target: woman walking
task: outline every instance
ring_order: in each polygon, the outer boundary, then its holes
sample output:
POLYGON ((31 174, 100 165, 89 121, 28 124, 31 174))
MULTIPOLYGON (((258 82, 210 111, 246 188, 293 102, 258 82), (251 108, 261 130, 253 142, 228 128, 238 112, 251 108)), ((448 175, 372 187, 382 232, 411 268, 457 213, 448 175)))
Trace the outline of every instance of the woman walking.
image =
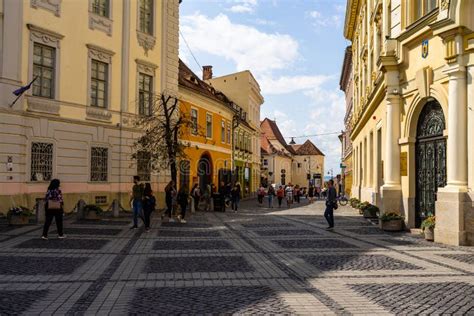
POLYGON ((313 203, 314 193, 314 186, 312 185, 311 184, 308 190, 308 194, 309 204, 312 204, 313 203))
POLYGON ((181 209, 181 213, 178 217, 180 223, 186 223, 185 217, 188 204, 189 195, 188 193, 188 189, 184 186, 182 186, 179 191, 178 194, 177 198, 178 204, 179 204, 181 209))
POLYGON ((196 182, 193 187, 191 191, 192 199, 193 197, 194 207, 194 212, 196 212, 199 210, 199 206, 201 194, 200 188, 198 184, 196 182))
POLYGON ((45 218, 46 217, 43 229, 43 233, 41 238, 44 240, 48 240, 48 234, 49 228, 52 222, 53 218, 55 219, 57 228, 58 238, 62 239, 66 237, 63 233, 63 217, 64 213, 63 208, 63 199, 61 190, 59 189, 60 185, 60 181, 57 179, 53 179, 50 183, 45 197, 46 205, 45 204, 46 210, 45 218))
POLYGON ((241 188, 239 183, 238 183, 232 188, 231 193, 231 202, 232 210, 235 212, 237 212, 240 200, 241 192, 241 188))
POLYGON ((258 205, 261 206, 263 205, 263 201, 265 194, 265 190, 263 186, 261 185, 258 190, 257 195, 258 201, 258 205))
POLYGON ((279 189, 277 191, 278 207, 281 208, 282 202, 283 199, 285 194, 284 190, 282 186, 279 186, 279 189))
POLYGON ((150 219, 151 215, 155 210, 156 204, 156 200, 153 194, 150 183, 146 183, 145 185, 143 201, 144 221, 145 227, 145 231, 148 232, 150 231, 150 219))
POLYGON ((269 208, 273 208, 273 198, 275 195, 275 190, 273 186, 271 184, 268 189, 267 196, 268 194, 268 206, 269 208))
MULTIPOLYGON (((174 196, 176 192, 175 188, 175 184, 174 181, 170 181, 165 188, 165 200, 167 209, 166 210, 166 214, 169 218, 169 222, 174 222, 173 217, 172 219, 173 201, 173 194, 174 196)), ((162 219, 163 221, 163 217, 162 215, 162 219)))
POLYGON ((329 226, 328 225, 327 230, 332 230, 334 227, 334 217, 333 213, 335 208, 337 208, 337 193, 335 188, 334 187, 334 182, 332 179, 328 181, 328 186, 326 202, 326 209, 324 215, 327 221, 329 226))

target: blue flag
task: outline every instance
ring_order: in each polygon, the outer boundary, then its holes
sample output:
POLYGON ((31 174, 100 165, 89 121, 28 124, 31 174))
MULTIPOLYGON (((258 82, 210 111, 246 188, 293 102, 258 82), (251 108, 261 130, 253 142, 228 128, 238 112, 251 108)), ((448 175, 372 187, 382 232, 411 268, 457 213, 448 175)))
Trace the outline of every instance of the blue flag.
POLYGON ((19 96, 25 92, 25 91, 29 90, 34 81, 38 78, 36 76, 28 85, 24 86, 21 87, 14 91, 13 92, 14 95, 19 96))

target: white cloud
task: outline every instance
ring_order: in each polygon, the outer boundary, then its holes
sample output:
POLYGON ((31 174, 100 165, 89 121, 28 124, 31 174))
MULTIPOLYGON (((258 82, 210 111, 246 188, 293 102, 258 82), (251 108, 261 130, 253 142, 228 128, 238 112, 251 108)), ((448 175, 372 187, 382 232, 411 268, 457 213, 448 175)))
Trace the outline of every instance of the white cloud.
POLYGON ((253 13, 258 4, 257 0, 233 0, 232 3, 235 3, 228 10, 235 13, 253 13))
POLYGON ((303 75, 274 77, 265 75, 258 78, 259 83, 264 94, 287 94, 292 92, 305 90, 312 89, 318 87, 332 78, 332 76, 318 75, 307 76, 303 75))
POLYGON ((287 68, 299 57, 298 50, 298 42, 289 35, 276 33, 266 33, 247 25, 233 23, 226 15, 220 14, 213 18, 208 17, 199 13, 182 17, 181 22, 181 30, 192 50, 208 53, 214 55, 223 57, 234 62, 238 71, 249 69, 254 73, 269 73, 274 70, 287 68))
POLYGON ((307 14, 310 18, 312 21, 313 26, 316 28, 325 27, 323 28, 330 27, 340 27, 342 23, 342 19, 341 14, 336 7, 336 11, 340 14, 335 14, 329 15, 321 13, 320 11, 314 10, 307 12, 307 14))
POLYGON ((254 22, 259 25, 265 25, 272 26, 276 25, 276 22, 274 21, 258 18, 254 21, 254 22))

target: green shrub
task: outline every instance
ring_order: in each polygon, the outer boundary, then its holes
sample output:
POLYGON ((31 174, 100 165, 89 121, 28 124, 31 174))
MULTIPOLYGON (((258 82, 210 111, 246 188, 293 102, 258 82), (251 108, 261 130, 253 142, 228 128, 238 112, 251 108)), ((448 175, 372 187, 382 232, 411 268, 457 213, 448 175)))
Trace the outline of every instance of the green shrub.
POLYGON ((435 229, 436 219, 434 215, 430 215, 422 221, 421 226, 422 231, 424 231, 426 229, 435 229))
POLYGON ((389 212, 385 213, 381 216, 379 218, 382 222, 393 220, 403 220, 404 218, 405 217, 399 214, 400 213, 392 212, 389 212))
POLYGON ((356 198, 351 198, 349 201, 349 202, 351 206, 351 207, 356 208, 357 208, 357 206, 360 202, 360 200, 356 198))
POLYGON ((358 207, 361 211, 365 211, 371 204, 368 202, 367 201, 360 203, 358 206, 358 207))
POLYGON ((379 213, 379 209, 376 205, 370 204, 367 208, 366 210, 371 213, 373 214, 377 214, 379 213))

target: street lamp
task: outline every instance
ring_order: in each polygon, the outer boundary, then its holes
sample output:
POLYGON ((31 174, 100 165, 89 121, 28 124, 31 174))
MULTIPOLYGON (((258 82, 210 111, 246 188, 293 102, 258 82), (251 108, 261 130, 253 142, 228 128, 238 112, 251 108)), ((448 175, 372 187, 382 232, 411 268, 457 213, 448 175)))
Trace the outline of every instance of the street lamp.
POLYGON ((333 179, 333 169, 331 168, 330 170, 329 168, 328 175, 330 174, 331 175, 331 179, 333 179))

